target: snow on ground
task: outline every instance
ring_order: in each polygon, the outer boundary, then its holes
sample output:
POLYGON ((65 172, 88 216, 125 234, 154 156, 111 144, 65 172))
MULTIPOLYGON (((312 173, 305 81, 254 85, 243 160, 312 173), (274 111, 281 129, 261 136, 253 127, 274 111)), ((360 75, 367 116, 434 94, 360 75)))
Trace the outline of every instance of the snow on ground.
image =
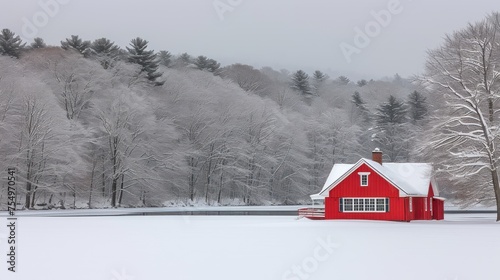
MULTIPOLYGON (((261 280, 274 279, 328 279, 467 280, 500 279, 500 224, 495 223, 494 214, 448 214, 445 221, 415 221, 410 223, 374 221, 314 221, 292 217, 260 216, 131 216, 109 217, 18 217, 18 273, 8 272, 5 260, 0 263, 0 279, 45 280, 102 280, 201 279, 232 280, 236 279, 261 280)), ((6 260, 7 244, 7 220, 0 217, 0 251, 6 260)))

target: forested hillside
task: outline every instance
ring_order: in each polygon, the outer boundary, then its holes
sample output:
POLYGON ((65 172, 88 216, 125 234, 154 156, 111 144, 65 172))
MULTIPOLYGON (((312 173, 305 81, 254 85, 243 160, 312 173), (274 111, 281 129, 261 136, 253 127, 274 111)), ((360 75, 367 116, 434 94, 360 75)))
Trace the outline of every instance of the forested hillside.
MULTIPOLYGON (((194 57, 188 54, 172 55, 166 51, 154 52, 148 49, 147 41, 137 37, 123 50, 106 39, 85 42, 76 36, 63 40, 61 46, 49 47, 39 38, 28 47, 15 40, 16 36, 4 30, 0 38, 0 136, 1 171, 14 166, 17 170, 20 207, 30 208, 73 207, 84 208, 204 204, 213 205, 245 204, 252 205, 309 203, 308 196, 321 188, 333 163, 352 163, 363 157, 369 157, 376 146, 384 151, 384 160, 401 162, 422 160, 415 151, 416 142, 423 137, 422 129, 427 123, 430 107, 425 92, 398 75, 391 79, 350 81, 347 77, 329 77, 320 71, 309 73, 297 69, 279 70, 269 68, 255 69, 249 65, 235 64, 223 67, 216 61, 203 56, 194 57)), ((5 208, 7 192, 2 188, 0 203, 5 208)))

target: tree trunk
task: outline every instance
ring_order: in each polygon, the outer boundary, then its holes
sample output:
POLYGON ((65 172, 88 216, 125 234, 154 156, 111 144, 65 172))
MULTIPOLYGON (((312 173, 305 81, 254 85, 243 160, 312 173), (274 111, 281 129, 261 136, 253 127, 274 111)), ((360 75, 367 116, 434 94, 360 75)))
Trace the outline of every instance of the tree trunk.
POLYGON ((121 182, 119 194, 119 198, 118 205, 121 206, 122 202, 123 195, 124 185, 124 174, 122 174, 121 177, 121 182))
POLYGON ((35 200, 36 192, 37 187, 36 186, 32 186, 31 199, 31 208, 33 208, 35 204, 35 200))
POLYGON ((30 193, 31 195, 31 183, 29 182, 27 182, 26 187, 25 205, 25 208, 28 209, 30 208, 30 204, 31 198, 30 193))
POLYGON ((116 200, 117 180, 118 180, 117 178, 113 178, 112 182, 111 195, 111 205, 112 207, 116 207, 116 200))
POLYGON ((497 171, 496 170, 492 170, 491 172, 493 185, 495 195, 497 212, 497 216, 496 220, 497 222, 500 221, 500 185, 497 171))

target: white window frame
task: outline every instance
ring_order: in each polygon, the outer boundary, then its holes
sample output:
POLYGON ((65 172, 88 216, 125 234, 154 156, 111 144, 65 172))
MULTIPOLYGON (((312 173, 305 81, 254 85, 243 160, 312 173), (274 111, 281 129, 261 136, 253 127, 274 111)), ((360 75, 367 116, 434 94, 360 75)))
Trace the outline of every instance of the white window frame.
POLYGON ((388 202, 387 198, 379 197, 372 198, 342 198, 342 212, 351 213, 386 213, 389 208, 390 199, 388 202), (377 210, 380 209, 376 206, 383 206, 383 210, 377 210), (350 209, 346 209, 346 206, 349 206, 350 209))
POLYGON ((427 198, 425 198, 424 201, 424 210, 426 213, 427 209, 427 201, 428 203, 427 198))
POLYGON ((432 215, 433 210, 432 203, 432 198, 433 197, 429 198, 429 209, 432 215))
POLYGON ((360 186, 364 187, 368 186, 369 182, 369 174, 370 176, 371 172, 358 172, 358 174, 360 177, 360 186), (363 178, 366 178, 366 182, 364 185, 363 181, 363 178))
POLYGON ((409 197, 409 211, 412 212, 413 212, 413 208, 412 197, 409 197))

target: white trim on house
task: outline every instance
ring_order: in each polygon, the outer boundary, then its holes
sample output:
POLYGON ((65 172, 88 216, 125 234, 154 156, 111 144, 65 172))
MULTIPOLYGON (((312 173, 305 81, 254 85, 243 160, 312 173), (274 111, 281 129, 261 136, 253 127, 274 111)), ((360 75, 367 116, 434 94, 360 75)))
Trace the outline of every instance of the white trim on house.
POLYGON ((372 173, 370 172, 358 172, 358 174, 360 177, 360 186, 365 187, 369 185, 369 175, 372 173))
POLYGON ((379 197, 362 198, 358 197, 350 197, 348 198, 341 198, 340 204, 339 209, 340 207, 341 212, 352 213, 385 213, 389 209, 389 205, 390 201, 387 198, 379 197))

